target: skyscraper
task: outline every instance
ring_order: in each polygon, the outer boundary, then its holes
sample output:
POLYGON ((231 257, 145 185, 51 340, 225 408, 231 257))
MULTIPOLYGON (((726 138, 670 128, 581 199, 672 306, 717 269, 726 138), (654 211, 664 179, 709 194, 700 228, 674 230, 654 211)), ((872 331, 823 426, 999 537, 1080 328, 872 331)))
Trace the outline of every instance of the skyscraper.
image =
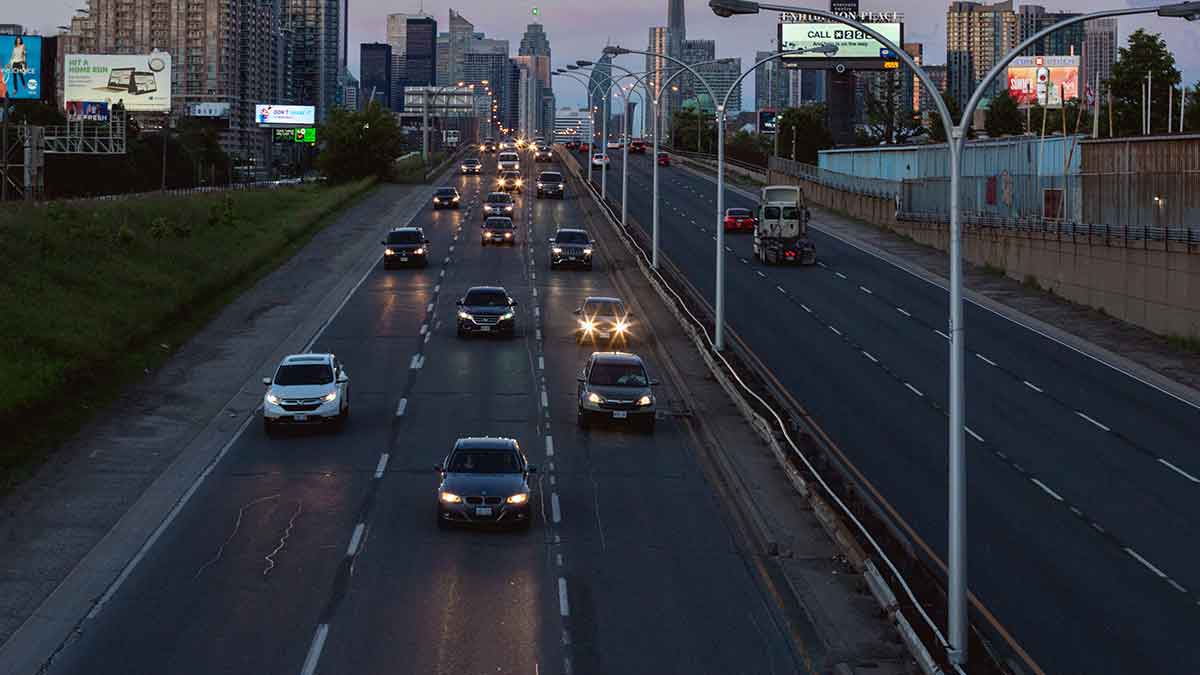
POLYGON ((383 43, 365 43, 360 45, 360 68, 362 96, 364 104, 373 100, 378 102, 386 107, 390 107, 392 99, 392 51, 390 45, 383 43))
MULTIPOLYGON (((656 95, 673 71, 668 60, 664 57, 647 55, 646 59, 647 85, 656 95)), ((667 27, 651 27, 649 30, 647 52, 658 54, 669 54, 670 32, 667 27)), ((665 134, 669 126, 669 117, 665 108, 670 92, 666 91, 661 105, 665 107, 660 113, 660 133, 665 134)), ((648 102, 644 111, 643 129, 651 131, 654 129, 652 115, 656 107, 648 102)))
POLYGON ((291 28, 296 46, 292 51, 292 75, 295 86, 296 103, 314 104, 318 120, 323 120, 333 106, 341 102, 346 60, 346 26, 343 25, 347 14, 347 0, 282 0, 285 14, 284 23, 291 28))
POLYGON ((392 102, 391 109, 398 112, 403 110, 403 82, 404 84, 408 19, 414 15, 400 13, 395 13, 387 15, 386 40, 392 50, 392 74, 391 78, 392 102))
POLYGON ((360 110, 359 89, 360 82, 348 71, 345 78, 344 87, 343 104, 345 108, 351 111, 356 111, 360 110))
MULTIPOLYGON (((753 75, 755 84, 755 110, 773 109, 778 110, 786 107, 789 97, 789 79, 783 68, 781 59, 775 59, 762 64, 756 69, 753 75)), ((756 63, 772 56, 775 52, 763 51, 758 51, 755 57, 756 63)))
POLYGON ((593 128, 598 131, 602 128, 601 123, 608 111, 605 102, 611 95, 611 77, 612 71, 611 64, 612 56, 604 53, 596 62, 592 69, 589 84, 589 98, 593 112, 593 128))
POLYGON ((436 56, 437 22, 431 17, 408 18, 406 32, 404 86, 434 86, 436 78, 436 56))
MULTIPOLYGON (((1076 23, 1069 26, 1059 29, 1037 41, 1034 45, 1021 53, 1026 56, 1049 55, 1060 56, 1071 55, 1082 56, 1086 39, 1086 29, 1084 23, 1076 23)), ((1049 12, 1041 5, 1021 5, 1018 12, 1019 32, 1019 40, 1023 42, 1037 32, 1061 21, 1079 16, 1079 13, 1061 12, 1049 12)), ((1082 81, 1090 81, 1085 62, 1081 60, 1082 68, 1079 76, 1082 81)))
POLYGON ((528 100, 534 109, 530 114, 531 127, 534 134, 544 133, 553 127, 554 112, 553 97, 550 78, 551 49, 549 40, 541 24, 531 23, 527 27, 520 44, 516 60, 528 66, 534 81, 532 85, 533 89, 528 100))
POLYGON ((1111 78, 1112 68, 1118 54, 1117 30, 1118 22, 1116 18, 1105 18, 1085 22, 1085 41, 1083 53, 1084 74, 1088 81, 1094 85, 1098 74, 1103 87, 1103 83, 1111 78))
MULTIPOLYGON (((1019 25, 1017 16, 1012 7, 1012 0, 1005 0, 988 5, 962 0, 950 3, 947 12, 947 44, 948 94, 964 107, 979 81, 998 60, 1019 44, 1019 25)), ((997 81, 990 85, 987 96, 994 96, 1003 83, 997 81)))
POLYGON ((438 85, 450 85, 455 84, 459 81, 465 81, 463 71, 464 58, 474 37, 474 25, 453 9, 449 9, 449 15, 448 32, 438 36, 437 70, 436 81, 438 85))
MULTIPOLYGON (((674 58, 683 60, 684 42, 686 38, 686 26, 684 0, 668 0, 667 24, 668 36, 668 48, 665 53, 674 58)), ((669 91, 666 98, 667 108, 664 115, 668 122, 668 130, 674 113, 679 109, 684 96, 684 83, 680 80, 685 76, 681 76, 674 81, 679 83, 680 87, 679 92, 669 91)), ((667 62, 667 76, 674 74, 679 68, 675 63, 667 62)))

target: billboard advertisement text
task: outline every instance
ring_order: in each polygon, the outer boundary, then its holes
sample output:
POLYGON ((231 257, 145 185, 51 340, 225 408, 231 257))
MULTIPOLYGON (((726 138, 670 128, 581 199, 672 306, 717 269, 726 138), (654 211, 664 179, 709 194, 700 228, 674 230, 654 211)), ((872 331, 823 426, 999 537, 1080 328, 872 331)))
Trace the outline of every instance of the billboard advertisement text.
POLYGON ((65 112, 69 121, 77 121, 105 122, 109 121, 109 108, 108 103, 104 102, 90 101, 67 101, 65 104, 65 112))
POLYGON ((1064 101, 1070 101, 1079 98, 1079 56, 1045 56, 1043 57, 1019 57, 1012 62, 1007 70, 1009 95, 1021 106, 1037 105, 1054 108, 1062 107, 1064 101))
POLYGON ((278 105, 258 104, 255 107, 255 120, 259 126, 268 127, 277 126, 288 127, 311 126, 315 124, 315 106, 278 105))
MULTIPOLYGON (((873 61, 896 60, 896 55, 882 43, 864 32, 839 23, 780 23, 779 28, 779 43, 781 51, 808 50, 804 53, 783 56, 785 63, 819 67, 818 62, 828 61, 832 64, 848 61, 873 61)), ((893 22, 889 23, 871 23, 871 27, 896 44, 901 44, 903 40, 903 23, 893 22)))
POLYGON ((169 112, 171 105, 171 56, 161 51, 145 55, 111 55, 67 54, 64 65, 64 101, 103 101, 112 106, 119 104, 130 112, 169 112))
POLYGON ((42 79, 41 75, 42 51, 42 38, 38 36, 20 35, 0 35, 0 97, 22 100, 36 100, 42 97, 42 79))

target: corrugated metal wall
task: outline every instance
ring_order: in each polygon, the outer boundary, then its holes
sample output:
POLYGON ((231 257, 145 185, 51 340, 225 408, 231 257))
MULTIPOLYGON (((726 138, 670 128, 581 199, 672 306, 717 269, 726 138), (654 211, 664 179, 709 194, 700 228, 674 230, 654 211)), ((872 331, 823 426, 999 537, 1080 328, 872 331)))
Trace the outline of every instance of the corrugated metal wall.
POLYGON ((1191 134, 1088 141, 1083 144, 1083 189, 1087 198, 1083 205, 1084 222, 1109 223, 1134 226, 1200 225, 1200 134, 1191 134))
MULTIPOLYGON (((1030 136, 968 142, 962 160, 962 176, 994 176, 1006 171, 1012 175, 1062 176, 1079 173, 1081 165, 1081 136, 1060 136, 1042 138, 1030 136)), ((850 175, 899 181, 907 179, 943 177, 949 176, 948 152, 945 144, 920 145, 823 150, 819 153, 818 166, 823 169, 850 175)))

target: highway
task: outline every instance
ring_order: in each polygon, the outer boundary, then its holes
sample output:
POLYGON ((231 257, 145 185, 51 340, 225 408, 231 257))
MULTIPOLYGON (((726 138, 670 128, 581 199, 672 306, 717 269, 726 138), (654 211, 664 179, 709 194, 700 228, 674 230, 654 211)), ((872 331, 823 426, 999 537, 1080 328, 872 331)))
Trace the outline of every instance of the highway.
MULTIPOLYGON (((1199 409, 985 309, 966 304, 969 584, 976 598, 973 621, 988 627, 1002 657, 1013 653, 996 634, 995 625, 1007 630, 1045 673, 1200 673, 1200 565, 1200 441, 1199 409)), ((726 239, 727 322, 790 393, 803 405, 937 559, 945 560, 947 485, 947 293, 837 238, 813 231, 820 267, 765 267, 752 260, 750 234, 730 234, 726 239)), ((662 251, 711 302, 714 286, 716 181, 678 166, 660 169, 662 251)), ((652 222, 650 155, 630 158, 629 215, 648 231, 652 222)), ((613 150, 607 196, 618 204, 621 194, 621 150, 613 150)), ((755 207, 757 202, 730 188, 725 199, 726 207, 755 207)))
MULTIPOLYGON (((556 225, 580 225, 580 199, 536 200, 529 192, 517 198, 518 246, 481 248, 478 205, 494 177, 494 160, 488 158, 483 176, 453 177, 466 205, 461 211, 423 209, 412 218, 432 239, 430 267, 386 271, 376 263, 315 341, 313 351, 336 352, 349 373, 353 415, 341 432, 296 432, 269 439, 257 418, 234 441, 224 458, 132 572, 52 663, 51 673, 601 673, 803 673, 789 635, 742 552, 722 500, 707 481, 683 421, 663 414, 653 435, 604 428, 583 432, 576 429, 575 380, 591 347, 575 344, 572 311, 585 296, 616 293, 603 255, 593 271, 548 271, 546 241, 556 225), (529 532, 441 530, 434 524, 435 465, 444 458, 456 438, 474 435, 514 436, 539 470, 534 505, 537 521, 529 532), (519 331, 514 339, 457 338, 454 303, 469 286, 503 284, 519 302, 519 331)), ((676 398, 653 350, 645 350, 652 376, 664 379, 660 400, 676 398)), ((527 183, 538 168, 524 161, 527 183)))

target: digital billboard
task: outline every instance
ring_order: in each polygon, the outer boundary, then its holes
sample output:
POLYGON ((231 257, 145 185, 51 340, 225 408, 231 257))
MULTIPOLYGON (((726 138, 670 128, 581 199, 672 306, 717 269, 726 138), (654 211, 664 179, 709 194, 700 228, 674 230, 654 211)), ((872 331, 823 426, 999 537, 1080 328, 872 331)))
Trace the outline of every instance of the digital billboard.
POLYGON ((109 107, 107 102, 85 101, 67 101, 65 104, 65 112, 69 121, 81 121, 104 122, 109 121, 109 107))
POLYGON ((774 134, 777 130, 778 113, 774 110, 760 110, 758 113, 758 133, 763 134, 774 134))
POLYGON ((171 56, 163 51, 149 54, 124 55, 66 54, 63 70, 65 101, 102 101, 112 106, 120 104, 129 112, 169 112, 171 105, 171 56))
POLYGON ((1080 56, 1035 56, 1015 58, 1007 69, 1009 94, 1021 106, 1038 105, 1053 108, 1062 107, 1064 100, 1068 101, 1080 98, 1079 79, 1080 56))
POLYGON ((6 96, 11 99, 26 100, 35 100, 42 98, 42 78, 40 73, 42 61, 42 38, 38 36, 20 35, 0 35, 0 97, 6 96))
POLYGON ((231 104, 227 102, 200 102, 198 103, 192 103, 187 105, 187 115, 191 117, 201 117, 210 118, 229 117, 231 109, 231 104))
POLYGON ((255 119, 258 125, 264 127, 288 127, 311 126, 315 124, 315 106, 278 105, 258 104, 255 107, 255 119))
MULTIPOLYGON (((879 41, 862 31, 839 23, 779 23, 779 43, 781 51, 806 50, 805 53, 786 55, 782 57, 786 67, 832 67, 849 64, 857 68, 882 68, 883 61, 893 61, 898 58, 896 54, 879 41)), ((898 46, 903 42, 903 24, 899 22, 870 23, 870 27, 898 46)))

